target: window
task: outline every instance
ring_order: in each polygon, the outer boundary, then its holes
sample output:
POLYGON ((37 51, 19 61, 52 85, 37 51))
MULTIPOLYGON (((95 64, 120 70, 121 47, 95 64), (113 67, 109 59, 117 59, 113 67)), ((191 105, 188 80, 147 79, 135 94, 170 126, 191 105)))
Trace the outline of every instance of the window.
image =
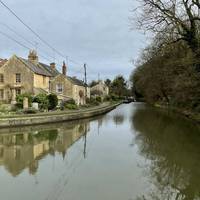
POLYGON ((16 83, 21 83, 21 74, 17 73, 16 76, 16 83))
POLYGON ((4 99, 4 90, 2 89, 0 89, 0 98, 1 100, 4 99))
POLYGON ((16 90, 16 95, 20 95, 21 93, 21 89, 19 88, 14 89, 16 90))
POLYGON ((0 74, 0 83, 3 83, 4 82, 4 78, 3 74, 0 74))
POLYGON ((56 92, 58 93, 62 93, 63 91, 63 85, 59 83, 59 84, 56 85, 56 92))

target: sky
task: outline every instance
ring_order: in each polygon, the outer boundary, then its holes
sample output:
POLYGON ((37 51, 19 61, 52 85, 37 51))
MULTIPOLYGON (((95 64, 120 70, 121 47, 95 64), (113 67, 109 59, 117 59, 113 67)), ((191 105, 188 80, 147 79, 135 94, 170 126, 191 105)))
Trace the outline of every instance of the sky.
POLYGON ((136 0, 33 0, 1 0, 10 8, 27 24, 45 40, 49 44, 64 56, 59 55, 41 41, 22 24, 4 7, 0 3, 0 58, 8 58, 15 54, 21 57, 27 58, 29 50, 1 34, 6 34, 30 49, 37 49, 39 60, 47 64, 51 62, 56 62, 59 70, 63 62, 68 56, 68 74, 83 79, 83 63, 87 64, 88 81, 98 79, 98 73, 101 80, 108 78, 113 79, 116 75, 120 74, 128 79, 134 67, 131 60, 136 60, 140 54, 142 49, 147 45, 147 39, 145 35, 136 29, 130 31, 130 23, 129 19, 132 14, 130 10, 136 6, 136 0))

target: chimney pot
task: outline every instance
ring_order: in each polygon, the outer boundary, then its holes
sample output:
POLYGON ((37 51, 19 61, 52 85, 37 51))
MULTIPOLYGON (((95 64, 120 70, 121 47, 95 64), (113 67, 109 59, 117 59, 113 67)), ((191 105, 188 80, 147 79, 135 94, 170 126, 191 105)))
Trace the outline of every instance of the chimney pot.
POLYGON ((30 50, 29 52, 28 59, 29 61, 36 65, 39 63, 38 60, 37 52, 34 50, 30 50))
POLYGON ((56 65, 53 61, 53 63, 50 63, 50 67, 52 70, 56 70, 56 65))
POLYGON ((62 74, 66 76, 67 72, 67 67, 64 61, 63 63, 62 70, 62 74))

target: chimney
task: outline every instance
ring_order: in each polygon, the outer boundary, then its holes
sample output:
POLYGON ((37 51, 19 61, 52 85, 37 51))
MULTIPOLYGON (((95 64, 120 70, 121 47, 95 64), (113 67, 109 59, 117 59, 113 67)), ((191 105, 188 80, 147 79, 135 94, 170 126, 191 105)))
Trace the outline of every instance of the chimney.
POLYGON ((67 72, 67 67, 64 61, 63 63, 62 70, 62 74, 66 76, 67 72))
POLYGON ((30 50, 29 52, 28 59, 30 62, 36 65, 40 64, 39 63, 37 53, 35 50, 30 50))
POLYGON ((51 70, 54 70, 52 71, 56 70, 56 66, 54 62, 49 64, 51 65, 50 66, 51 70))

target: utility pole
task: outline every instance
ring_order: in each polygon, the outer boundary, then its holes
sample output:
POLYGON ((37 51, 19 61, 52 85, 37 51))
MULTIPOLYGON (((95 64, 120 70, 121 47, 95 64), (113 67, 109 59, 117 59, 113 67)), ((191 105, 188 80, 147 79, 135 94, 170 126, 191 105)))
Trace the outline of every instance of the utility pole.
POLYGON ((87 66, 85 62, 84 66, 84 70, 85 82, 85 101, 87 98, 87 66))

